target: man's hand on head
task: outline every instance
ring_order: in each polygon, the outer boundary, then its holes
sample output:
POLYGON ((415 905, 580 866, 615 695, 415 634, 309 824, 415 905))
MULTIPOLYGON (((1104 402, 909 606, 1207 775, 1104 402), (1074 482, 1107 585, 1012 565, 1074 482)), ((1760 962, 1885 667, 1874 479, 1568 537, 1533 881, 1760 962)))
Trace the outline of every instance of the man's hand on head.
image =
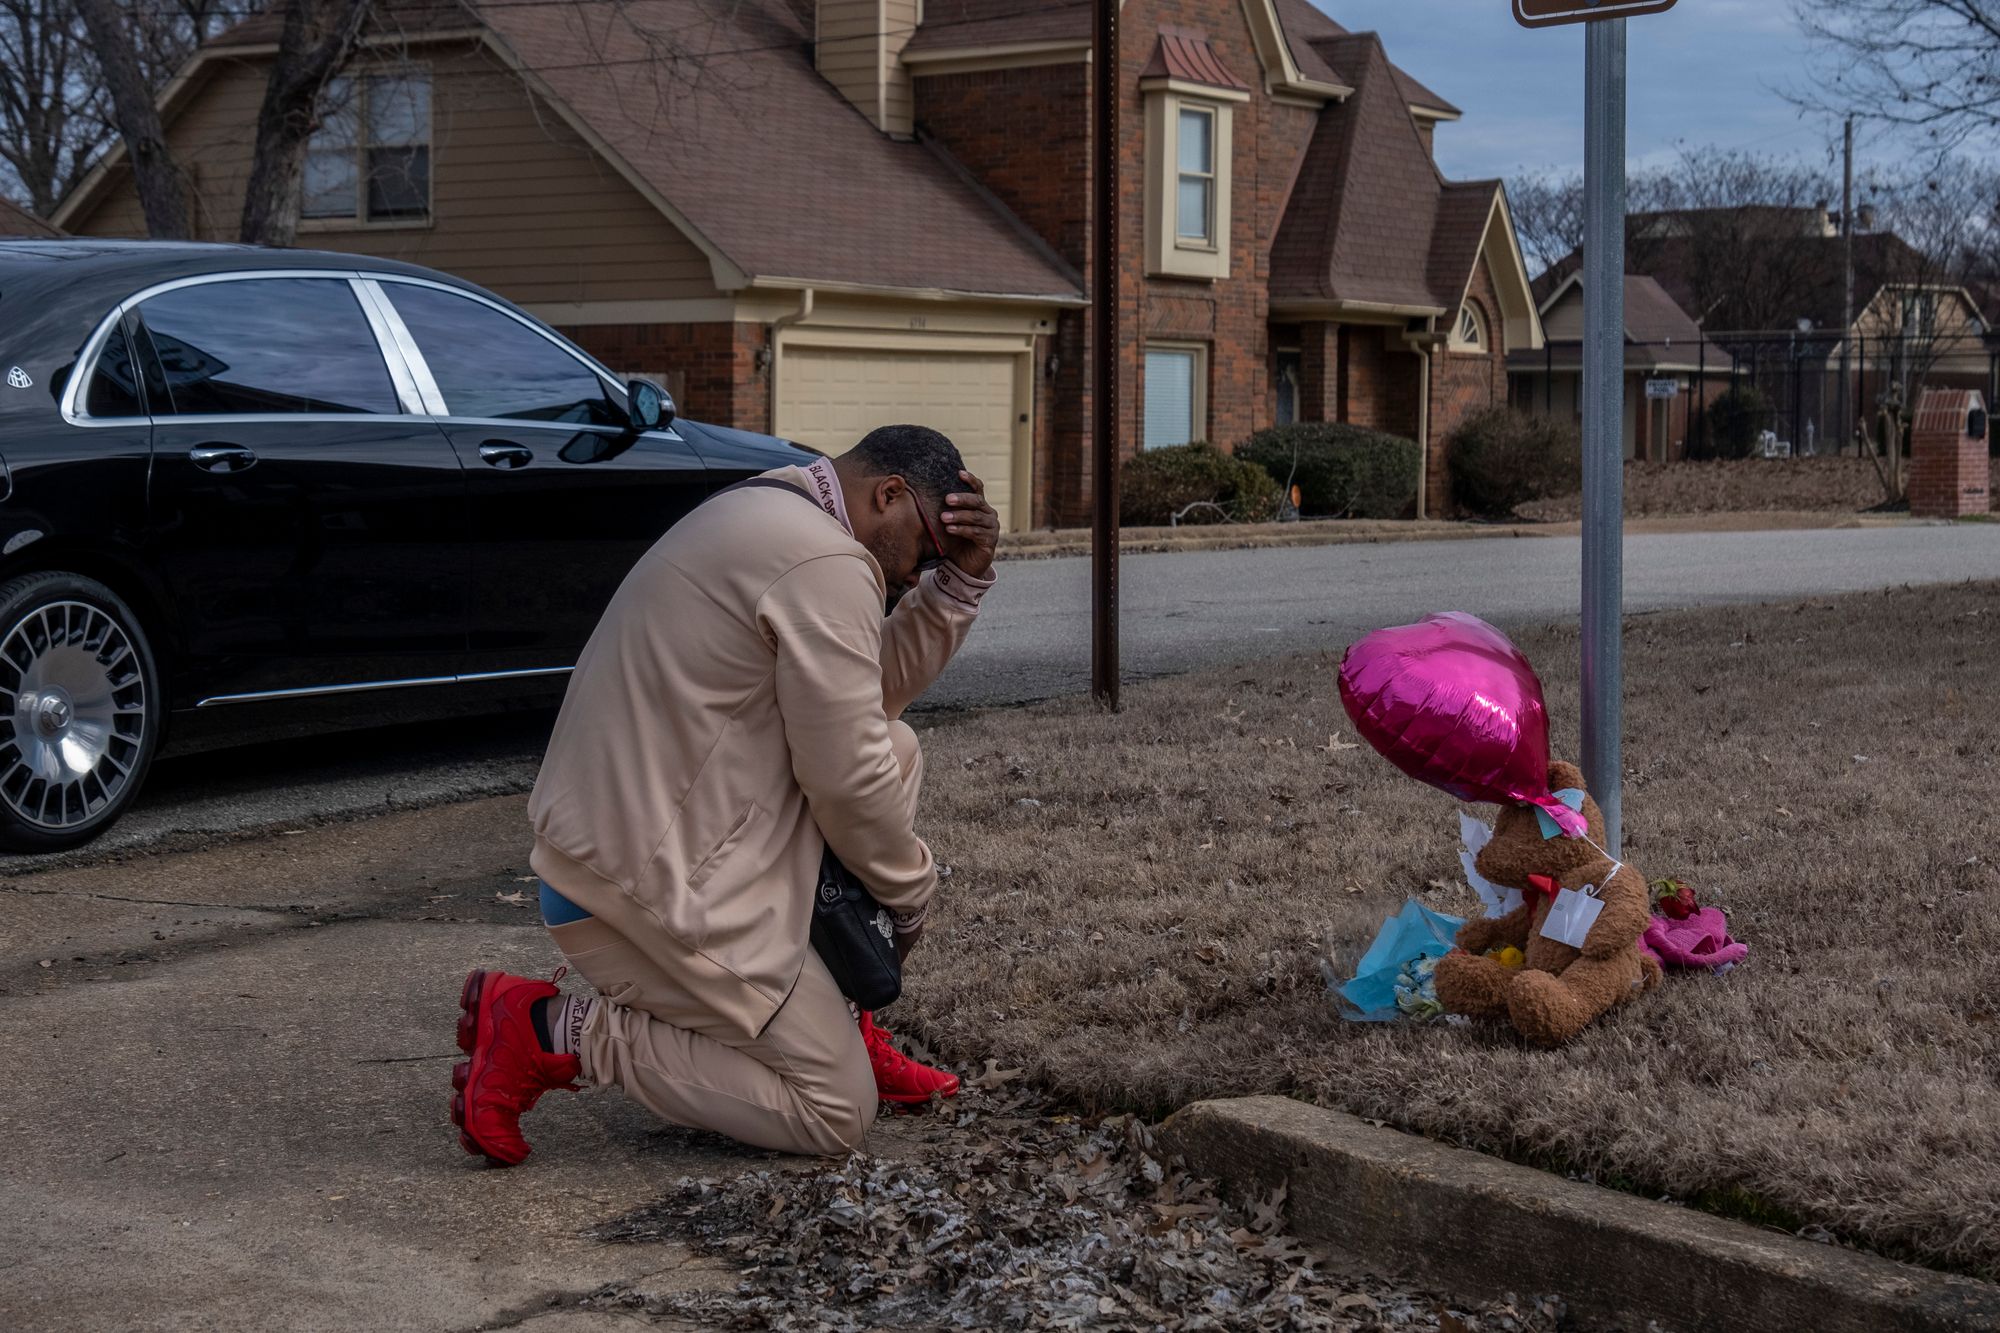
POLYGON ((942 541, 946 555, 962 572, 976 579, 988 578, 994 560, 1000 529, 997 513, 984 497, 984 483, 970 471, 961 471, 960 476, 968 489, 946 495, 942 517, 944 534, 942 541))

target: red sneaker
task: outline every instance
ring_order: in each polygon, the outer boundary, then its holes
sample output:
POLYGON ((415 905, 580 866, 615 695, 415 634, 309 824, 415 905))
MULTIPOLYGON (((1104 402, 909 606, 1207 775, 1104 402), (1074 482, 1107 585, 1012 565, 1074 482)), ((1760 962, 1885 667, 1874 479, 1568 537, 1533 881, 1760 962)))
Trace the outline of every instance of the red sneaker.
POLYGON ((924 1065, 904 1055, 895 1048, 888 1033, 874 1023, 871 1011, 861 1011, 860 1029, 868 1050, 879 1096, 884 1101, 899 1104, 923 1104, 935 1096, 953 1096, 959 1091, 960 1081, 956 1075, 924 1065))
POLYGON ((519 1165, 531 1151, 519 1130, 519 1120, 548 1089, 576 1089, 581 1066, 575 1055, 558 1056, 543 1050, 532 1023, 531 1005, 560 993, 554 984, 495 971, 475 970, 468 975, 461 994, 457 1043, 471 1058, 454 1066, 451 1119, 460 1129, 460 1142, 468 1154, 484 1155, 496 1166, 519 1165))

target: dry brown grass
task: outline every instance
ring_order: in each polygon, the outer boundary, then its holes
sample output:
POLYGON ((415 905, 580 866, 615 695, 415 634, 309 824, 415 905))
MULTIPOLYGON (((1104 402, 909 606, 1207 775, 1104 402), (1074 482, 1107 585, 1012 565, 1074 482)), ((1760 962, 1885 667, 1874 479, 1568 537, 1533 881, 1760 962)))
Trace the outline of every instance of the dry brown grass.
MULTIPOLYGON (((1874 464, 1862 457, 1824 457, 1820 458, 1626 464, 1625 509, 1628 516, 1655 516, 1774 511, 1853 513, 1881 504, 1885 495, 1874 464)), ((1543 521, 1565 521, 1581 516, 1580 494, 1524 504, 1521 517, 1543 521)), ((1996 482, 2000 482, 2000 459, 1992 469, 1996 482)), ((1991 502, 2000 512, 2000 493, 1991 502)))
MULTIPOLYGON (((1531 1051, 1500 1027, 1347 1025, 1335 1016, 1314 962, 1323 951, 1351 960, 1408 894, 1448 911, 1478 910, 1457 874, 1454 802, 1400 775, 1368 749, 1320 747, 1354 739, 1335 694, 1335 657, 1298 658, 1135 688, 1116 719, 1080 701, 978 717, 930 731, 926 825, 954 875, 894 1022, 965 1058, 992 1056, 1087 1104, 1161 1112, 1202 1096, 1286 1092, 1462 1144, 1990 1275, 2000 1274, 2000 873, 1993 802, 2000 741, 2000 586, 1983 585, 1635 618, 1628 637, 1627 851, 1648 875, 1682 875, 1729 912, 1751 958, 1727 978, 1677 977, 1557 1052, 1531 1051)), ((1576 751, 1576 631, 1557 627, 1520 636, 1547 683, 1559 755, 1576 751)))

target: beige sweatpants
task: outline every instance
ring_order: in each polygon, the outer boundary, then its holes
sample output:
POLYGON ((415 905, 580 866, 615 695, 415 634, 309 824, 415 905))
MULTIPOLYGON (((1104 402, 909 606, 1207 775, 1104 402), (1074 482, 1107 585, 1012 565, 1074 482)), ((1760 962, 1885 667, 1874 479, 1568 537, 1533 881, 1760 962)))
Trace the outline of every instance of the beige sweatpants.
MULTIPOLYGON (((859 1147, 875 1118, 878 1102, 871 1065, 849 1005, 818 956, 808 948, 799 984, 760 1035, 750 1039, 717 1017, 690 987, 661 969, 638 947, 596 917, 549 928, 569 963, 601 995, 582 1034, 581 1071, 593 1083, 618 1087, 669 1123, 716 1131, 756 1147, 807 1154, 842 1155, 859 1147)), ((914 731, 897 720, 890 727, 913 820, 922 777, 922 756, 914 731)))

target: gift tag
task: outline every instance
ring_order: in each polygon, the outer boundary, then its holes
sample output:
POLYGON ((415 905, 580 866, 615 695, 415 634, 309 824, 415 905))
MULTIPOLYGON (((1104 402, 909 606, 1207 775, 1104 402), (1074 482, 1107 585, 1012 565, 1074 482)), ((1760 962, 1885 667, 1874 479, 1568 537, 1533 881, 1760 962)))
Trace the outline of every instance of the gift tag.
POLYGON ((1603 909, 1604 901, 1594 896, 1595 887, 1586 885, 1583 891, 1564 889, 1558 894, 1545 920, 1541 932, 1542 936, 1581 949, 1587 935, 1603 909))

